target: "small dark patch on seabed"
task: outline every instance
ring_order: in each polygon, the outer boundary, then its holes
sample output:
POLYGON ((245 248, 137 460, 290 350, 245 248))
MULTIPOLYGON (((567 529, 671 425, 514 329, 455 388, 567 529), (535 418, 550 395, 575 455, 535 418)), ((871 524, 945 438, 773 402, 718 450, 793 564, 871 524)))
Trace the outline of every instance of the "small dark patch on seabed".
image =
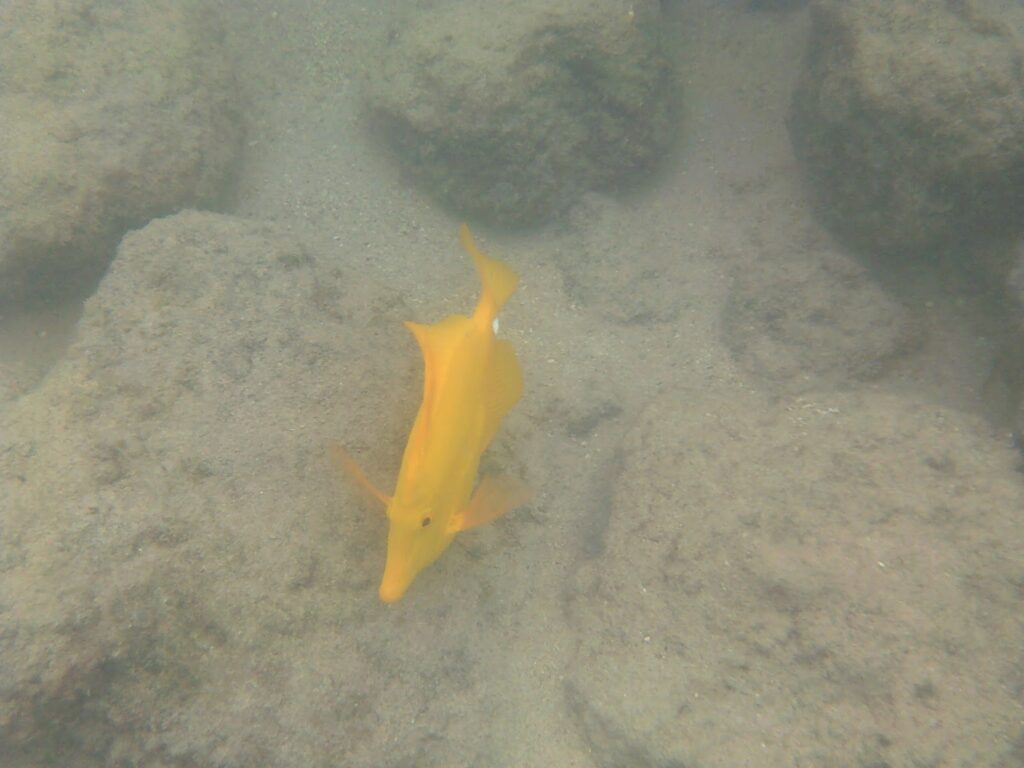
POLYGON ((612 513, 613 497, 615 485, 622 471, 624 463, 624 454, 622 446, 618 445, 596 475, 588 514, 582 537, 582 548, 584 556, 589 559, 597 558, 604 554, 606 548, 605 535, 612 513))
POLYGON ((606 401, 592 408, 585 413, 572 419, 567 423, 566 430, 568 436, 575 439, 581 439, 587 437, 604 421, 616 418, 622 413, 622 408, 616 403, 606 401))
POLYGON ((1024 727, 1014 740, 1007 756, 1008 760, 1007 765, 1024 765, 1024 727))
POLYGON ((596 710, 577 687, 570 682, 565 682, 565 695, 568 712, 594 763, 599 768, 688 768, 685 764, 677 760, 660 761, 641 745, 630 739, 624 728, 596 710))

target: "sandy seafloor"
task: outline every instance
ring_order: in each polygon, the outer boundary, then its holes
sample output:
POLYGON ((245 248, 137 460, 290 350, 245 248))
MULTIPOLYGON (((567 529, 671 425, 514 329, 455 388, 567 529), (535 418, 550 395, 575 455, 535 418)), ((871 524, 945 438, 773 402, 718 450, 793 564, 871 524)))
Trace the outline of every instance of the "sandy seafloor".
MULTIPOLYGON (((1018 483, 1008 436, 979 417, 989 351, 980 305, 933 276, 894 289, 925 334, 875 378, 844 381, 833 364, 812 365, 802 380, 764 378, 732 354, 727 334, 730 289, 744 273, 769 274, 822 253, 843 254, 813 220, 787 138, 785 118, 807 35, 807 13, 751 13, 742 3, 689 3, 672 23, 684 105, 678 142, 658 173, 633 188, 590 193, 569 215, 531 233, 501 231, 471 222, 485 249, 516 267, 522 285, 502 316, 502 333, 517 347, 526 376, 526 395, 505 423, 495 450, 537 489, 535 504, 484 530, 465 535, 393 607, 376 603, 375 586, 384 552, 383 525, 363 518, 378 514, 322 463, 303 476, 336 499, 337 526, 369 529, 366 581, 336 595, 375 629, 358 635, 377 663, 351 667, 375 712, 358 716, 352 763, 390 765, 566 766, 911 765, 1021 764, 1021 671, 1010 659, 957 658, 949 662, 910 646, 976 619, 931 610, 942 602, 875 604, 878 617, 897 617, 907 633, 888 635, 889 645, 857 647, 872 629, 850 617, 848 627, 798 627, 802 615, 829 624, 828 602, 887 590, 886 561, 924 563, 955 556, 955 540, 929 556, 912 525, 882 530, 861 567, 841 543, 800 546, 769 537, 752 560, 770 564, 777 582, 770 588, 756 566, 731 572, 729 546, 760 531, 742 512, 770 488, 793 507, 795 526, 826 512, 830 490, 844 494, 856 472, 878 472, 857 464, 865 448, 899 441, 884 430, 909 412, 962 414, 983 473, 994 455, 1008 485, 1018 483), (721 509, 683 510, 680 590, 694 600, 646 602, 645 578, 663 582, 652 552, 624 539, 646 535, 628 523, 658 503, 644 492, 646 465, 653 486, 677 471, 680 486, 721 509), (681 719, 689 710, 708 720, 689 753, 668 734, 674 726, 645 693, 661 676, 674 676, 681 719), (736 614, 776 599, 795 627, 763 626, 765 647, 731 640, 750 629, 736 614), (808 465, 809 496, 800 496, 803 461, 758 447, 767 434, 778 445, 848 456, 828 473, 808 465), (657 467, 656 455, 679 456, 715 429, 733 430, 735 440, 716 443, 695 460, 657 467), (412 719, 397 727, 386 707, 410 699, 428 702, 426 736, 412 719), (687 581, 687 540, 723 554, 721 562, 691 565, 704 590, 687 581), (668 635, 678 635, 684 662, 641 666, 645 653, 672 654, 668 635), (429 658, 438 699, 410 689, 429 684, 408 669, 429 658), (777 650, 800 630, 819 644, 789 657, 777 650), (886 683, 903 676, 915 692, 906 708, 886 683), (996 702, 977 717, 960 709, 964 700, 996 702), (788 436, 779 437, 779 413, 795 413, 788 436), (959 730, 976 747, 950 746, 959 730), (921 666, 914 673, 892 660, 898 656, 921 666), (964 692, 976 667, 979 691, 964 692), (699 491, 697 472, 715 489, 699 491)), ((345 365, 364 366, 372 402, 344 392, 311 423, 308 456, 333 438, 348 446, 383 485, 393 476, 418 394, 418 353, 401 320, 429 322, 473 306, 477 279, 457 244, 458 217, 405 180, 400 166, 366 134, 356 76, 369 44, 390 22, 391 3, 253 2, 227 7, 230 44, 238 49, 246 106, 247 146, 233 215, 264 222, 304 240, 320 261, 358 272, 367 297, 345 295, 353 302, 399 296, 376 312, 388 342, 345 365)), ((889 491, 912 505, 942 484, 926 473, 906 471, 889 491)), ((1004 584, 1022 576, 1013 540, 981 576, 1004 584)), ((1019 618, 1006 614, 977 621, 976 630, 998 625, 1006 642, 1021 641, 1019 618)), ((808 288, 819 303, 842 302, 846 294, 823 281, 808 288)), ((921 451, 945 455, 941 431, 923 431, 921 451)), ((326 746, 325 764, 346 765, 343 741, 326 746)), ((280 764, 301 764, 302 748, 280 745, 280 764)), ((963 546, 985 547, 986 530, 963 536, 963 546)), ((296 365, 292 390, 302 392, 305 373, 296 365)), ((916 580, 934 572, 907 567, 916 580)))

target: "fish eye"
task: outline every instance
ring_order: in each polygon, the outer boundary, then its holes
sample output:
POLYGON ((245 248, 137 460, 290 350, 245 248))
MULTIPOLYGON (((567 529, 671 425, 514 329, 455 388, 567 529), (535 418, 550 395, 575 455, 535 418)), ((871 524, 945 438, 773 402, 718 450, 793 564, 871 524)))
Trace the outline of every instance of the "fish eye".
POLYGON ((425 528, 429 526, 432 522, 431 517, 427 516, 422 519, 421 523, 421 527, 425 528))

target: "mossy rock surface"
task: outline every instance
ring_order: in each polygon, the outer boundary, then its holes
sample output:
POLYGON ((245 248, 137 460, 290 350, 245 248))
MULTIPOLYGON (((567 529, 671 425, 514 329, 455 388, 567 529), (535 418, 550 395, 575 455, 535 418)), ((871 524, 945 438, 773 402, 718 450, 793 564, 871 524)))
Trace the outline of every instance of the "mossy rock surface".
POLYGON ((202 3, 191 0, 122 1, 104 0, 30 2, 16 0, 0 4, 0 169, 0 302, 25 302, 55 294, 87 292, 112 257, 118 239, 132 227, 182 207, 211 205, 218 199, 237 160, 241 139, 232 69, 221 44, 222 28, 217 17, 202 3))
POLYGON ((811 183, 821 215, 830 228, 853 245, 872 251, 895 254, 918 253, 1019 232, 1024 228, 1024 68, 1024 6, 1008 0, 980 0, 955 4, 940 0, 823 0, 813 5, 813 25, 807 61, 792 104, 789 125, 793 146, 811 183))
POLYGON ((652 166, 665 150, 671 133, 670 70, 660 44, 661 11, 657 2, 637 2, 630 8, 608 0, 551 4, 532 0, 513 4, 498 2, 450 3, 414 17, 396 33, 367 78, 366 93, 374 124, 421 186, 461 213, 515 226, 540 222, 571 205, 584 191, 622 181, 652 166))
POLYGON ((731 768, 745 763, 761 766, 827 765, 848 768, 927 765, 1003 767, 1020 764, 1020 648, 1024 633, 1019 609, 1024 540, 1019 520, 1024 491, 1014 469, 1020 457, 978 417, 882 392, 819 392, 775 399, 745 389, 702 394, 671 392, 652 402, 623 443, 604 528, 597 532, 602 552, 578 570, 564 610, 579 642, 566 676, 567 706, 598 766, 731 768))

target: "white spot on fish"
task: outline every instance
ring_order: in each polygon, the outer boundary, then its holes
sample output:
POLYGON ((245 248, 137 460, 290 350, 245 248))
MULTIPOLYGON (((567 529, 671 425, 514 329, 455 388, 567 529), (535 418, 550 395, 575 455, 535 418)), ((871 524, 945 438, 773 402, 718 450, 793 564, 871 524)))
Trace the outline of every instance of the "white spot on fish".
POLYGON ((499 321, 497 317, 495 317, 492 323, 492 327, 494 334, 497 334, 499 330, 499 321))

